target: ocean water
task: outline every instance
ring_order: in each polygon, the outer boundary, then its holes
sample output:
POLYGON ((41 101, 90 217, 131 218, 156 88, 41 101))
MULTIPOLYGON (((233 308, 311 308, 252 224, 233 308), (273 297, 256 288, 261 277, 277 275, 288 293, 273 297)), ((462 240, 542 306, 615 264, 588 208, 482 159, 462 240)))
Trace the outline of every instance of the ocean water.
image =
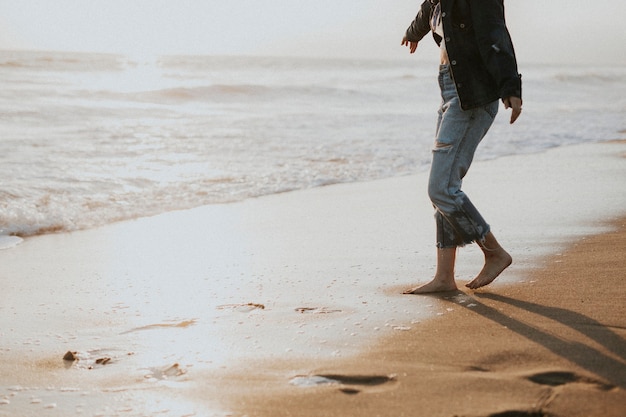
MULTIPOLYGON (((24 236, 97 227, 112 222, 205 205, 237 201, 258 196, 337 183, 363 181, 410 174, 428 168, 439 99, 436 79, 437 63, 417 59, 397 60, 337 60, 255 57, 174 56, 137 59, 117 55, 0 51, 0 235, 24 236)), ((533 65, 520 68, 524 81, 524 114, 512 127, 504 108, 477 153, 476 160, 492 159, 512 154, 540 152, 552 147, 619 138, 626 126, 626 67, 568 67, 533 65)))

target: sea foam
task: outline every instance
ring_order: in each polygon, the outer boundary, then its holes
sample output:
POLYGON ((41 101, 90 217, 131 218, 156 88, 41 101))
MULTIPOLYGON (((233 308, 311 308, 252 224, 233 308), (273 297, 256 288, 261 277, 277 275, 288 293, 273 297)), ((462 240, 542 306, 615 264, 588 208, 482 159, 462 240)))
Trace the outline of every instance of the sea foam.
MULTIPOLYGON (((21 52, 0 52, 0 133, 0 235, 29 235, 89 228, 117 221, 176 210, 331 184, 406 175, 428 168, 435 126, 436 112, 440 100, 436 80, 437 64, 414 60, 334 60, 291 58, 172 56, 139 63, 118 55, 21 52)), ((625 107, 626 68, 533 66, 519 68, 524 74, 524 114, 512 127, 504 108, 477 153, 476 160, 493 159, 512 154, 540 152, 551 147, 619 138, 625 107)))

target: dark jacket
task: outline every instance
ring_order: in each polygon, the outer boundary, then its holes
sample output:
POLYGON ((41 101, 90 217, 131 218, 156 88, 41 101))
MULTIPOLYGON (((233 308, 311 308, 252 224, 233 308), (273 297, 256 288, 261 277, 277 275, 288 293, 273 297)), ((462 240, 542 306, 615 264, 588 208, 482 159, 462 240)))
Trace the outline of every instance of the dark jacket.
MULTIPOLYGON (((514 48, 505 21, 503 0, 441 0, 442 19, 447 53, 449 58, 452 75, 455 82, 461 106, 465 110, 485 105, 500 98, 513 96, 521 98, 521 76, 518 72, 514 48)), ((432 11, 439 0, 426 0, 422 4, 417 16, 406 32, 406 36, 409 41, 418 42, 431 31, 430 20, 432 11)), ((433 32, 433 36, 439 46, 442 38, 433 32)))

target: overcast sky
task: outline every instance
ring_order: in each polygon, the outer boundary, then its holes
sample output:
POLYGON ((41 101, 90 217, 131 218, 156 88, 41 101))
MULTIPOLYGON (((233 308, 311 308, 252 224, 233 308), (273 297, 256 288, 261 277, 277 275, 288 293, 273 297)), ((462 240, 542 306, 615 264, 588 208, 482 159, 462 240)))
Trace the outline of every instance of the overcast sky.
MULTIPOLYGON (((404 31, 414 17, 421 1, 417 0, 174 0, 0 0, 0 49, 27 49, 73 51, 114 52, 148 56, 162 54, 290 55, 328 57, 400 58, 409 53, 399 45, 404 31)), ((626 32, 623 21, 626 15, 626 0, 597 0, 593 2, 578 0, 506 0, 505 4, 508 24, 520 62, 527 62, 626 65, 626 32)), ((420 54, 416 59, 436 59, 437 55, 432 38, 426 37, 420 45, 420 54)))

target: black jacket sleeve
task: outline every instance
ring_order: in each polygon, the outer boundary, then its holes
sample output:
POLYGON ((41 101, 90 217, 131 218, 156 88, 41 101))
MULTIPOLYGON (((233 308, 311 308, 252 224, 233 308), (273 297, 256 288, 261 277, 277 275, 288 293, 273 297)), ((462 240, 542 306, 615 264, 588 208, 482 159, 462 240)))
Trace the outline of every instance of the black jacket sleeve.
POLYGON ((430 26, 431 4, 429 0, 425 0, 422 4, 418 13, 416 17, 409 27, 406 32, 406 37, 408 41, 415 42, 419 42, 425 35, 429 33, 431 29, 430 26))

